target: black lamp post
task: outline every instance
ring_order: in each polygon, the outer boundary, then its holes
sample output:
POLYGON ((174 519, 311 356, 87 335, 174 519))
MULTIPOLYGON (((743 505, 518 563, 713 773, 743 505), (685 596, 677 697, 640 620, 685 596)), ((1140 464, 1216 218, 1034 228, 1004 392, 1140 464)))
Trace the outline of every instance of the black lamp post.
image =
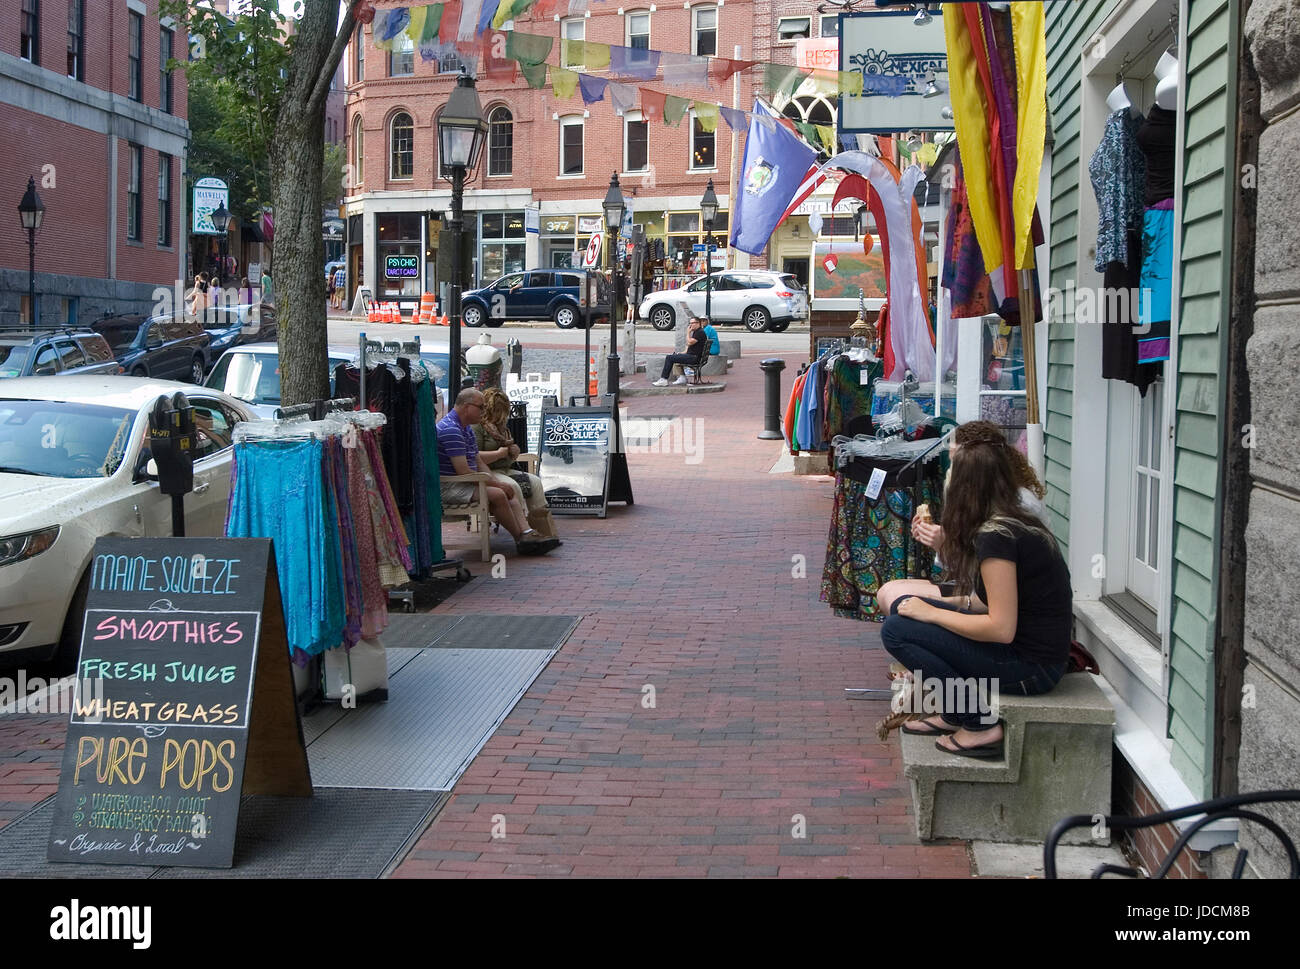
POLYGON ((612 297, 618 292, 613 280, 613 273, 618 271, 613 250, 617 244, 617 234, 621 227, 626 206, 625 200, 620 187, 616 171, 612 176, 603 204, 608 241, 606 252, 606 266, 611 269, 611 307, 610 312, 611 342, 608 360, 608 384, 615 411, 617 413, 620 374, 620 363, 617 351, 617 314, 616 300, 612 297))
POLYGON ((461 388, 461 310, 463 227, 463 194, 466 176, 475 169, 487 136, 488 124, 483 115, 473 76, 461 73, 437 122, 439 139, 439 176, 452 182, 452 193, 449 226, 453 248, 450 293, 450 309, 449 358, 452 374, 448 382, 450 407, 461 388))
POLYGON ((712 261, 711 254, 713 243, 713 233, 719 206, 711 178, 710 178, 700 204, 703 225, 706 232, 706 323, 711 324, 711 271, 712 261))
POLYGON ((27 231, 29 247, 29 321, 34 327, 36 323, 35 278, 35 236, 42 223, 45 208, 35 186, 34 177, 29 176, 28 187, 18 207, 23 228, 27 231))
POLYGON ((229 226, 232 214, 225 206, 221 205, 211 213, 211 220, 220 238, 219 247, 219 268, 215 283, 218 288, 224 287, 224 274, 226 269, 228 234, 229 226))

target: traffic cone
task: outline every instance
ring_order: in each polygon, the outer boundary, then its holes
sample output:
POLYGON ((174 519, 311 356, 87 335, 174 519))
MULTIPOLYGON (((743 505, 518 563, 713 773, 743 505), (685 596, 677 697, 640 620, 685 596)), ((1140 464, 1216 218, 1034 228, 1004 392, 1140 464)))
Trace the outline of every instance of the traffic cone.
POLYGON ((424 292, 418 314, 418 322, 423 325, 432 325, 434 318, 434 297, 432 293, 424 292))
POLYGON ((372 300, 369 304, 367 315, 367 323, 377 323, 381 321, 380 312, 380 304, 376 301, 372 300))
POLYGON ((444 312, 439 321, 439 325, 445 327, 449 327, 450 323, 448 315, 444 312))
POLYGON ((390 323, 394 323, 398 322, 397 305, 395 302, 390 301, 386 304, 387 310, 385 318, 385 322, 390 323))

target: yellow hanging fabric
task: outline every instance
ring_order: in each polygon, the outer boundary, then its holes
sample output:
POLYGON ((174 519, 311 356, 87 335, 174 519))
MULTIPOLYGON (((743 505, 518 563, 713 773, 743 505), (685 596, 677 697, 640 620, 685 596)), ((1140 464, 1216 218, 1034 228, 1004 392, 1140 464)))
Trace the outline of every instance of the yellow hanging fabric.
POLYGON ((1034 264, 1032 237, 1032 219, 1038 193, 1040 173, 1044 152, 1047 117, 1046 110, 1046 84, 1045 21, 1043 3, 1014 1, 1011 5, 1012 26, 1017 78, 1017 168, 1012 197, 1012 211, 1015 229, 1015 264, 1017 268, 1031 268, 1034 264))
POLYGON ((964 174, 971 217, 987 271, 991 271, 1003 264, 1000 228, 995 206, 990 163, 990 113, 976 63, 974 43, 984 44, 982 38, 972 38, 960 3, 944 3, 942 18, 946 40, 950 100, 964 174))
POLYGON ((575 95, 579 79, 579 73, 553 66, 549 69, 554 96, 559 99, 572 99, 575 95))
POLYGON ((716 130, 720 114, 718 105, 714 103, 695 101, 693 105, 696 114, 696 118, 703 132, 712 132, 716 130))

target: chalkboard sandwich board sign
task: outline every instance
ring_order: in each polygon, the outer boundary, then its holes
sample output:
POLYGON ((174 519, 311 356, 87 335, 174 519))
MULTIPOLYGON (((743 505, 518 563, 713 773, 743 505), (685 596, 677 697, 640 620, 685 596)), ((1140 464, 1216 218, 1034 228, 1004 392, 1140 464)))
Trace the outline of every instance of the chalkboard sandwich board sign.
POLYGON ((98 539, 94 550, 73 705, 47 855, 54 862, 229 868, 232 864, 241 792, 309 796, 312 790, 301 726, 296 707, 272 547, 269 539, 231 538, 98 539))
POLYGON ((594 514, 605 518, 608 497, 611 444, 615 430, 612 407, 546 407, 542 410, 538 476, 542 480, 549 509, 558 514, 594 514))

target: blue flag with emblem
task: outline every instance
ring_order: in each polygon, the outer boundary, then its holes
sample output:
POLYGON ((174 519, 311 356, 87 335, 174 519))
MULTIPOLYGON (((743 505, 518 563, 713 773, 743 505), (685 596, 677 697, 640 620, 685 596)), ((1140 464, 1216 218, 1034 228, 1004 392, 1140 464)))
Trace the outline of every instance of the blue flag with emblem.
POLYGON ((780 124, 770 119, 774 116, 760 102, 756 102, 746 138, 744 157, 731 225, 730 246, 754 255, 762 253, 790 201, 817 157, 817 153, 780 124))

